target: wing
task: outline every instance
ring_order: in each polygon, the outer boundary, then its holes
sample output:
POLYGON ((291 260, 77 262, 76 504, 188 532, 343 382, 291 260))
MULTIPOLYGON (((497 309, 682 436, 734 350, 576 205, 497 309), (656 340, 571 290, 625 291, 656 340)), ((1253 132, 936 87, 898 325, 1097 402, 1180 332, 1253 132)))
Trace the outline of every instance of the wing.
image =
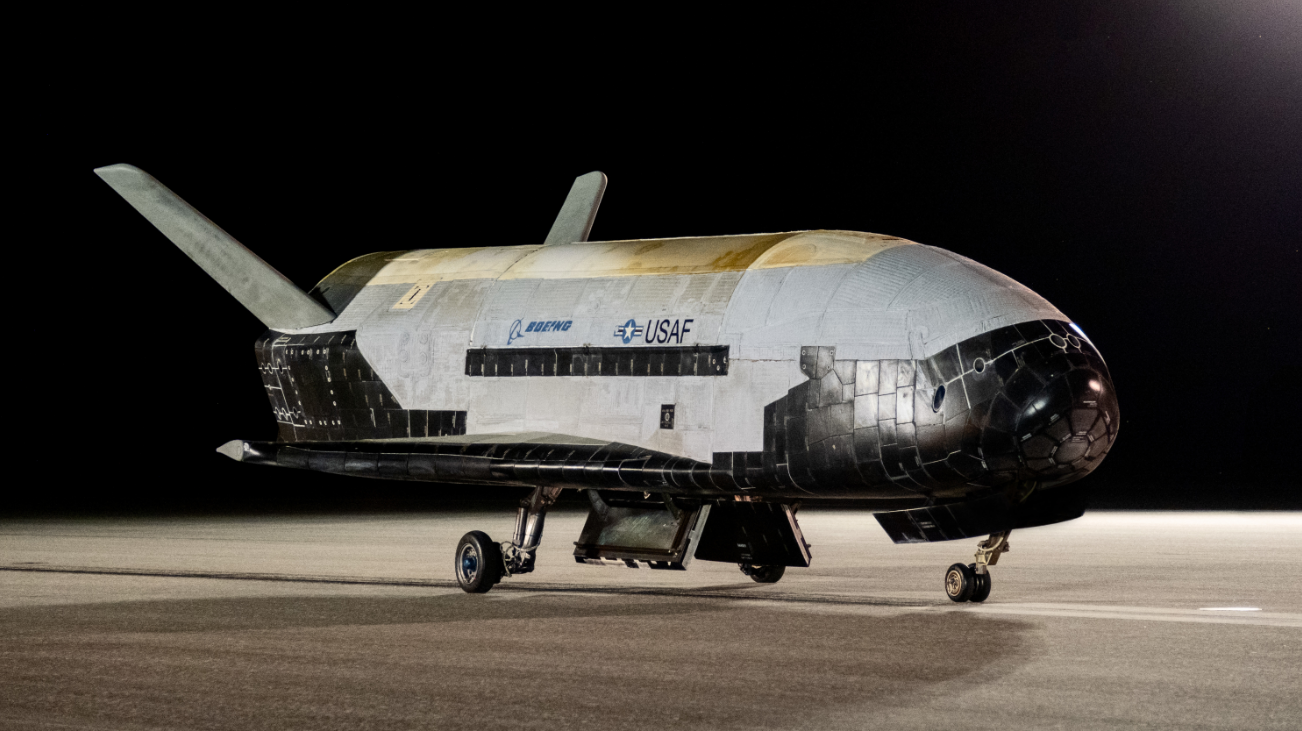
POLYGON ((731 465, 714 465, 626 444, 544 432, 333 441, 259 442, 235 440, 222 445, 217 451, 238 461, 378 478, 466 484, 471 483, 510 486, 545 486, 664 492, 687 495, 732 495, 744 489, 733 475, 731 465))

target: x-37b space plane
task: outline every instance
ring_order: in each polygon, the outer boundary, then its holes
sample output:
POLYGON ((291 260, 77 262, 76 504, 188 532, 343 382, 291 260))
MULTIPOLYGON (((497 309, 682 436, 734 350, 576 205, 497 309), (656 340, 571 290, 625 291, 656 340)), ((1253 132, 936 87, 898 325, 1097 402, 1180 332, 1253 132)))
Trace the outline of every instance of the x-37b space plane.
POLYGON ((945 591, 953 601, 984 601, 991 589, 989 568, 1007 548, 1010 530, 1078 518, 1086 505, 1078 481, 1098 466, 1117 437, 1120 411, 1107 365, 1085 333, 1045 299, 1008 277, 955 253, 886 235, 826 230, 750 235, 589 242, 588 238, 607 180, 599 171, 577 178, 544 243, 375 252, 342 264, 307 294, 152 177, 130 165, 112 165, 94 172, 270 328, 253 345, 279 433, 275 442, 232 440, 218 451, 243 462, 387 479, 531 488, 509 540, 498 543, 478 530, 464 535, 455 551, 455 576, 466 592, 486 592, 504 577, 533 571, 547 510, 564 489, 584 490, 592 507, 573 554, 579 562, 684 570, 692 559, 735 563, 756 582, 777 582, 787 567, 809 567, 811 555, 795 517, 799 505, 831 498, 862 500, 896 544, 982 537, 973 563, 956 563, 945 572, 945 591))

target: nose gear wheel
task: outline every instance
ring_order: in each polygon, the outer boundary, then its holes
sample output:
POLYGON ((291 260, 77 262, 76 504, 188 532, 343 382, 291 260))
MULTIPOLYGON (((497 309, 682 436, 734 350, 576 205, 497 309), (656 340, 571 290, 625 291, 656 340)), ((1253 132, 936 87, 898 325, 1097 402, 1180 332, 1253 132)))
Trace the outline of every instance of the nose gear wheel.
POLYGON ((983 574, 973 574, 976 581, 971 595, 968 601, 977 603, 984 602, 989 596, 991 589, 991 574, 987 572, 983 574))
POLYGON ((955 563, 947 570, 945 578, 945 588, 947 596, 954 602, 983 602, 989 597, 992 585, 989 567, 995 565, 1001 555, 1009 550, 1008 538, 1011 530, 992 534, 978 545, 974 563, 966 565, 955 563))
POLYGON ((976 580, 974 571, 966 565, 957 563, 950 566, 945 575, 945 588, 947 596, 954 602, 965 602, 969 600, 975 588, 976 580))

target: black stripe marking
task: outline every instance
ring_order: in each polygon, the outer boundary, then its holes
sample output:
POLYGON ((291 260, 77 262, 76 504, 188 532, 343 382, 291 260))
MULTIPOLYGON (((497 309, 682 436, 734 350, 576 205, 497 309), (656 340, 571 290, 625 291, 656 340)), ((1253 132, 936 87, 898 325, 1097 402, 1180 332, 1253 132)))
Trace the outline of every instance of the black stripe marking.
POLYGON ((692 346, 635 347, 494 348, 467 349, 465 375, 475 377, 573 376, 584 377, 609 376, 640 377, 724 376, 728 375, 729 345, 696 345, 692 346))

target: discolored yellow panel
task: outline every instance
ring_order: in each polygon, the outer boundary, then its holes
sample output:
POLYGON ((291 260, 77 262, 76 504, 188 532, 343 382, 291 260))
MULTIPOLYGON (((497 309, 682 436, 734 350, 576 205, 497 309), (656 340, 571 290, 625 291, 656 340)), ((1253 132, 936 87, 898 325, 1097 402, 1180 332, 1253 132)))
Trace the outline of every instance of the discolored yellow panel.
POLYGON ((744 270, 774 245, 793 235, 789 233, 774 234, 597 242, 587 242, 543 247, 523 258, 503 275, 501 279, 536 279, 579 278, 708 273, 744 270))
POLYGON ((798 266, 814 266, 855 263, 861 262, 886 249, 915 243, 904 239, 876 234, 845 231, 811 231, 794 235, 772 246, 751 264, 750 269, 765 269, 798 266))
MULTIPOLYGON (((556 245, 413 250, 394 254, 368 284, 425 284, 458 279, 572 279, 653 275, 700 274, 785 267, 858 263, 888 248, 914 242, 884 235, 843 231, 810 231, 770 234, 593 242, 556 245)), ((424 294, 414 288, 399 302, 399 307, 413 296, 410 306, 424 294)))
POLYGON ((369 283, 373 285, 425 283, 465 279, 496 279, 523 257, 541 247, 537 246, 502 246, 447 249, 426 249, 403 252, 388 262, 369 283))

